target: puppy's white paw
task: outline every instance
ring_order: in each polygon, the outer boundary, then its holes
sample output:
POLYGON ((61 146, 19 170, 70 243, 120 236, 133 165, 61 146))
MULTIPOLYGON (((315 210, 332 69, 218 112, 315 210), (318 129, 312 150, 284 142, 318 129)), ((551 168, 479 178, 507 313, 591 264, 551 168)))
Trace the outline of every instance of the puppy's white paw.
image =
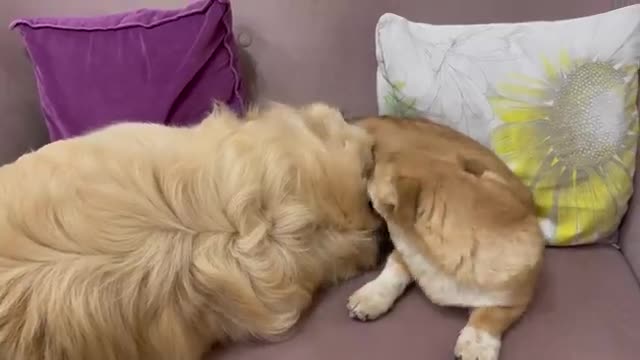
POLYGON ((461 332, 457 340, 454 351, 457 360, 497 360, 499 355, 501 344, 501 340, 486 332, 467 325, 461 332))
POLYGON ((377 279, 364 285, 349 298, 347 306, 350 317, 364 321, 374 320, 389 311, 392 306, 396 298, 392 292, 377 279))

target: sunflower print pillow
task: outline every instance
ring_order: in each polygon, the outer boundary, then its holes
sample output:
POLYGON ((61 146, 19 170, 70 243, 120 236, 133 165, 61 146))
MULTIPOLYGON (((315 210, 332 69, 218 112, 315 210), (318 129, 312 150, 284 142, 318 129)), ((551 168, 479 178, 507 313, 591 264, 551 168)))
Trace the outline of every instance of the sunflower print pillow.
POLYGON ((479 25, 434 25, 411 22, 397 15, 385 14, 380 18, 376 31, 377 79, 379 112, 383 115, 422 116, 443 123, 472 137, 493 150, 532 189, 541 227, 549 245, 565 246, 603 241, 616 230, 626 211, 632 192, 638 134, 638 73, 640 62, 640 5, 634 5, 597 15, 564 21, 479 25))

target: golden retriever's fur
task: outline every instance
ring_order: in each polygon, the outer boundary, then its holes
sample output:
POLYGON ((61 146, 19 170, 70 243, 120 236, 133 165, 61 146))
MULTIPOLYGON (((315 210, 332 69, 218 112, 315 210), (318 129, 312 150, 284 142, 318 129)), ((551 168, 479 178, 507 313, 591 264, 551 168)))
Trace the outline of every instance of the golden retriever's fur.
POLYGON ((368 191, 374 207, 385 219, 395 248, 380 276, 360 289, 350 298, 348 306, 353 317, 368 320, 378 317, 389 310, 408 284, 414 279, 429 298, 440 305, 472 308, 469 322, 459 336, 454 352, 460 360, 496 360, 498 356, 503 332, 522 315, 532 297, 543 255, 544 241, 538 225, 531 194, 524 184, 489 150, 464 135, 429 121, 387 118, 367 118, 358 123, 375 138, 375 169, 368 185, 368 191))
POLYGON ((184 129, 137 123, 115 125, 78 138, 55 142, 0 168, 0 358, 22 360, 152 360, 199 359, 212 343, 250 337, 271 339, 287 331, 296 322, 317 288, 349 277, 374 266, 378 250, 374 233, 382 221, 368 206, 364 176, 372 164, 372 139, 363 129, 347 124, 337 111, 320 103, 296 109, 281 105, 248 114, 245 123, 226 110, 215 111, 198 126, 184 129))

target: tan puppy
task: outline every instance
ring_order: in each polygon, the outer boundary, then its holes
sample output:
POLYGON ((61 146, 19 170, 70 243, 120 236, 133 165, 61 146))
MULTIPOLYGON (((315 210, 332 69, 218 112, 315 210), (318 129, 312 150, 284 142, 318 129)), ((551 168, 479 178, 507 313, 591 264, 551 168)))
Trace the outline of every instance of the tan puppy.
POLYGON ((490 151, 474 141, 446 127, 424 120, 369 118, 358 123, 377 139, 374 153, 376 165, 368 186, 368 191, 374 207, 385 219, 395 248, 381 274, 352 295, 348 304, 351 316, 364 320, 372 320, 387 312, 413 279, 435 304, 471 308, 471 314, 467 325, 461 332, 455 346, 455 356, 464 360, 493 360, 498 358, 502 333, 523 314, 532 296, 542 259, 544 243, 536 218, 531 194, 515 175, 490 151))
POLYGON ((368 205, 364 175, 372 168, 372 139, 363 129, 347 124, 337 111, 320 103, 299 109, 280 106, 249 114, 245 123, 226 110, 217 111, 193 128, 177 128, 135 123, 116 125, 78 138, 56 142, 0 168, 0 359, 31 360, 197 360, 215 343, 251 337, 272 339, 292 328, 318 288, 352 276, 375 265, 378 249, 373 233, 383 222, 368 205))

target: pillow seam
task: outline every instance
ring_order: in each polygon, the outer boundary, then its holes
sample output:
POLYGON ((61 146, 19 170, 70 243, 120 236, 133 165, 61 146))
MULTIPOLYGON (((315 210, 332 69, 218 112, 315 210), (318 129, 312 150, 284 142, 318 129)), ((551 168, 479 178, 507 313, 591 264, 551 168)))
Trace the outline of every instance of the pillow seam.
MULTIPOLYGON (((164 25, 168 23, 176 21, 186 17, 190 17, 194 15, 200 15, 206 12, 215 3, 220 3, 220 0, 209 0, 200 7, 184 12, 180 12, 179 9, 175 9, 176 14, 168 18, 160 19, 148 24, 140 22, 132 23, 120 24, 108 27, 88 27, 80 28, 76 26, 72 26, 57 24, 34 24, 31 22, 39 20, 38 18, 28 19, 19 19, 14 21, 9 25, 9 29, 12 30, 17 27, 24 26, 34 29, 45 29, 66 30, 92 32, 95 31, 111 31, 120 30, 138 27, 149 29, 164 25)), ((122 13, 107 15, 108 16, 125 16, 131 14, 131 12, 122 12, 122 13)), ((157 10, 145 8, 137 11, 157 11, 157 10)), ((91 17, 82 18, 78 17, 77 20, 86 19, 91 19, 91 17)))
POLYGON ((240 105, 240 112, 244 114, 245 108, 245 103, 240 89, 242 80, 238 71, 237 66, 238 65, 237 48, 235 45, 235 40, 233 36, 232 19, 232 13, 231 5, 227 3, 227 7, 223 16, 222 22, 225 28, 225 40, 223 41, 225 49, 228 53, 231 71, 234 79, 233 95, 240 105))

